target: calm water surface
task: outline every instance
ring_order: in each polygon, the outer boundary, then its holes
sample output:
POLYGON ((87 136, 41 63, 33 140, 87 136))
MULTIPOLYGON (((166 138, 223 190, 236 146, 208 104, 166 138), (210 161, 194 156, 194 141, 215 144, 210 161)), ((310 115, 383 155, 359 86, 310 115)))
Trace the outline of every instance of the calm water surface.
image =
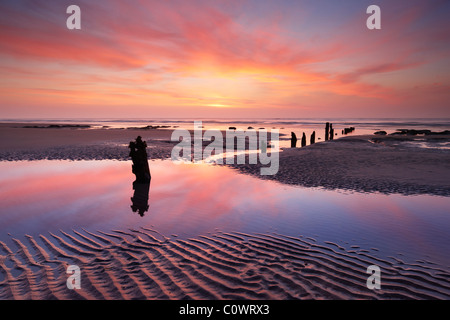
POLYGON ((152 180, 149 186, 141 185, 133 189, 134 176, 131 172, 131 162, 107 161, 44 161, 26 162, 0 162, 0 241, 12 244, 12 238, 23 238, 26 234, 34 236, 44 234, 75 230, 104 231, 134 229, 142 227, 152 228, 169 237, 187 238, 219 231, 261 232, 265 233, 276 232, 284 235, 309 237, 315 239, 318 243, 331 242, 348 250, 367 250, 370 254, 384 258, 393 257, 409 262, 424 260, 434 262, 446 268, 450 267, 450 234, 450 198, 424 195, 412 196, 355 193, 289 186, 240 174, 230 168, 203 164, 174 164, 170 161, 150 161, 152 180), (148 205, 148 210, 142 217, 131 209, 133 196, 135 206, 148 205))

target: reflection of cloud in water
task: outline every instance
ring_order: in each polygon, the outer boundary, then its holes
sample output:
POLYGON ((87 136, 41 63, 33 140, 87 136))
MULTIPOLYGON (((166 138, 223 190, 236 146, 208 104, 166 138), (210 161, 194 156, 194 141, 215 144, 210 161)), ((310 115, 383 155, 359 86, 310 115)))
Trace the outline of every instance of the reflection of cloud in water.
MULTIPOLYGON (((130 210, 131 200, 131 184, 134 178, 131 172, 131 162, 105 161, 36 161, 32 162, 0 162, 2 177, 0 181, 0 240, 8 239, 7 235, 41 234, 76 228, 85 228, 92 230, 124 229, 154 226, 164 234, 176 234, 183 238, 209 233, 218 228, 224 231, 263 232, 274 231, 293 236, 303 235, 334 242, 344 246, 357 245, 378 249, 377 254, 384 257, 401 253, 412 261, 429 255, 431 260, 450 264, 446 249, 450 246, 450 238, 448 234, 450 198, 431 196, 410 196, 352 193, 288 186, 272 181, 264 181, 252 176, 240 174, 230 168, 219 166, 188 164, 176 165, 169 161, 150 161, 152 173, 151 196, 148 201, 151 213, 141 217, 130 210)), ((135 197, 144 201, 149 193, 144 190, 144 196, 135 197)))

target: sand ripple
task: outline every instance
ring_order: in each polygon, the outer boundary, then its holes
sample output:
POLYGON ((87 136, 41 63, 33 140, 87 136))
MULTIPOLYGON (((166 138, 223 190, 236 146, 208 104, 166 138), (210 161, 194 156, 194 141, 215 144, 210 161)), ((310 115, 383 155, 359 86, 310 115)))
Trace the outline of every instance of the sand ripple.
POLYGON ((63 231, 58 234, 41 235, 36 239, 28 235, 22 240, 13 238, 13 247, 0 242, 0 299, 450 299, 450 272, 426 261, 415 264, 408 264, 397 259, 387 260, 371 256, 367 250, 355 247, 348 250, 333 243, 318 244, 314 239, 302 237, 297 238, 276 234, 221 233, 188 239, 169 238, 151 229, 143 228, 137 230, 115 230, 110 232, 81 230, 63 231), (69 290, 66 286, 66 269, 69 264, 79 265, 81 273, 81 290, 69 290), (382 269, 381 290, 370 290, 366 287, 367 267, 374 264, 382 269))

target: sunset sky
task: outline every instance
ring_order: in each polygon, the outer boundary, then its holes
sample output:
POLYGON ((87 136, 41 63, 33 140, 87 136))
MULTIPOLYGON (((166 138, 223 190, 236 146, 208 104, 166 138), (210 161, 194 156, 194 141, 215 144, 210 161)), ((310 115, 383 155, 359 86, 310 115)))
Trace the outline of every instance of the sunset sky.
POLYGON ((274 117, 450 117, 450 1, 391 0, 387 1, 284 0, 164 1, 160 0, 56 1, 35 1, 1 0, 0 8, 0 118, 71 118, 240 117, 251 118, 274 117), (366 9, 371 3, 381 7, 381 30, 368 30, 366 9), (66 7, 76 3, 81 9, 81 30, 68 30, 66 7))

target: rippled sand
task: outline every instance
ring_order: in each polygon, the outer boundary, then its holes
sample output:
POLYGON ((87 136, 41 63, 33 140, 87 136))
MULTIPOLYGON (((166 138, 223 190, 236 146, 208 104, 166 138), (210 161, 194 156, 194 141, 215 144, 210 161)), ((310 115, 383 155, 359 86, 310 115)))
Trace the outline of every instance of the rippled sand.
POLYGON ((450 299, 450 271, 441 269, 429 261, 421 261, 416 264, 407 264, 395 258, 383 260, 354 245, 350 250, 333 243, 318 244, 315 239, 300 237, 296 238, 275 234, 218 233, 184 240, 173 236, 169 238, 152 229, 142 228, 138 230, 105 232, 99 231, 75 230, 58 234, 40 235, 38 240, 28 235, 22 239, 13 239, 16 249, 0 241, 0 299, 256 299, 450 299), (81 272, 81 290, 69 290, 66 286, 66 267, 71 264, 79 265, 81 272), (370 290, 366 287, 367 267, 374 264, 381 268, 381 290, 370 290))

